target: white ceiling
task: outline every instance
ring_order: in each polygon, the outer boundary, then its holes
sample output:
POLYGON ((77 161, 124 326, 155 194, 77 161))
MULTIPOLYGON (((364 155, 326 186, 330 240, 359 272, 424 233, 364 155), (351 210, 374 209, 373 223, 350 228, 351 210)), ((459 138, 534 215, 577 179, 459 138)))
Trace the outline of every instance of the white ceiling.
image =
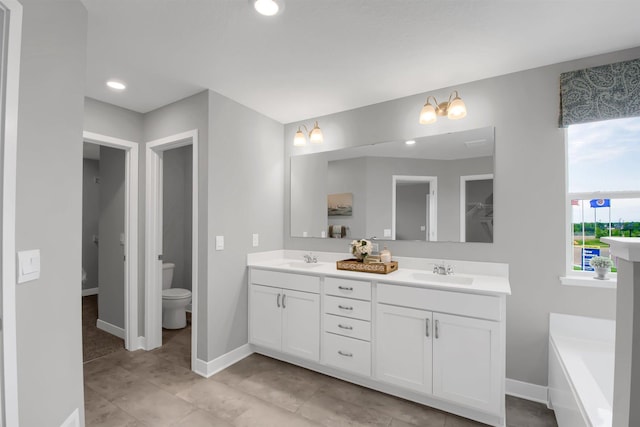
POLYGON ((568 0, 552 1, 526 0, 286 0, 284 13, 270 18, 257 15, 246 0, 83 0, 89 14, 87 76, 87 96, 140 112, 146 112, 208 88, 284 123, 301 120, 489 77, 640 45, 640 0, 568 0), (115 77, 126 82, 129 88, 122 94, 105 88, 105 80, 115 77))

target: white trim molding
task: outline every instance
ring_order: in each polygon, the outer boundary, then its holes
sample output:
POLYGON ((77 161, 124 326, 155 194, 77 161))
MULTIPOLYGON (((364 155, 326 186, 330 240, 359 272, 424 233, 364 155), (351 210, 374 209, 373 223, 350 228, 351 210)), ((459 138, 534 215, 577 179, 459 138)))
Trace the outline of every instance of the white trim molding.
POLYGON ((506 394, 512 396, 548 405, 548 387, 529 383, 507 378, 505 381, 505 390, 506 394))
POLYGON ((80 427, 80 422, 79 411, 77 407, 61 425, 60 427, 80 427))
POLYGON ((197 358, 198 316, 198 264, 199 254, 198 250, 199 236, 198 213, 199 209, 198 190, 199 175, 198 162, 199 145, 198 140, 198 129, 188 131, 152 141, 146 143, 146 202, 145 281, 145 334, 147 351, 162 346, 162 324, 161 320, 162 312, 162 260, 158 259, 162 251, 162 180, 163 172, 162 153, 167 150, 192 145, 192 302, 192 331, 191 364, 192 370, 197 372, 198 362, 197 358))
POLYGON ((83 298, 85 296, 97 295, 99 292, 99 288, 97 287, 93 287, 95 288, 82 289, 82 294, 83 298))
POLYGON ((103 146, 125 150, 125 243, 124 247, 125 255, 125 307, 124 332, 125 348, 130 351, 135 350, 138 342, 138 224, 138 168, 139 144, 135 142, 112 137, 91 132, 83 131, 83 141, 103 146))
POLYGON ((249 344, 245 344, 213 360, 208 362, 196 358, 196 368, 193 370, 198 374, 206 378, 208 378, 247 357, 254 353, 249 344))
POLYGON ((125 329, 121 328, 110 323, 104 321, 100 319, 97 319, 96 326, 97 328, 113 335, 122 339, 125 339, 125 329))
POLYGON ((15 241, 17 142, 18 117, 23 7, 17 0, 0 0, 0 8, 3 12, 3 42, 5 47, 2 59, 3 91, 1 111, 3 116, 4 126, 0 149, 2 184, 1 195, 2 199, 1 224, 2 237, 1 250, 1 288, 2 338, 0 364, 0 425, 11 426, 19 426, 17 359, 16 292, 16 248, 15 241))

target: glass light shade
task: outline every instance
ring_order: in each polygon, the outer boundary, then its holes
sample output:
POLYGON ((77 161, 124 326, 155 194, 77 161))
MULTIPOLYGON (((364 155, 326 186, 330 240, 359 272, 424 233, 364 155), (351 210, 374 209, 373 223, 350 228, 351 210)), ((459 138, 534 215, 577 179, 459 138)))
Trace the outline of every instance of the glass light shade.
POLYGON ((299 128, 295 135, 294 140, 294 146, 302 146, 306 145, 306 137, 304 133, 299 128))
POLYGON ((321 130, 319 127, 317 122, 316 122, 310 134, 310 142, 313 143, 323 143, 323 135, 321 130))
POLYGON ((122 90, 126 89, 126 85, 123 83, 119 81, 115 80, 110 80, 106 82, 106 85, 111 88, 117 90, 122 90))
POLYGON ((262 15, 267 16, 272 16, 278 13, 279 7, 277 3, 273 0, 255 0, 254 5, 255 10, 262 15))
POLYGON ((455 97, 451 102, 448 107, 448 112, 447 114, 448 118, 453 120, 460 119, 465 117, 467 113, 466 107, 464 103, 460 97, 455 97))
POLYGON ((433 105, 432 106, 428 101, 423 107, 420 113, 419 122, 421 124, 428 124, 433 123, 437 120, 436 111, 433 105))

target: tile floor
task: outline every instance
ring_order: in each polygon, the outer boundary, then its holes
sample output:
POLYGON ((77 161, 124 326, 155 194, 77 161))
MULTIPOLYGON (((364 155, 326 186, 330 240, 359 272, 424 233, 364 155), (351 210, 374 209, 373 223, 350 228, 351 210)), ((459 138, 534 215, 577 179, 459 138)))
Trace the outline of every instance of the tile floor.
MULTIPOLYGON (((190 328, 179 331, 164 331, 165 344, 162 348, 149 352, 142 351, 130 352, 122 350, 84 364, 86 427, 174 426, 178 427, 227 426, 294 427, 317 426, 462 427, 482 425, 459 417, 354 385, 260 355, 254 354, 208 379, 204 379, 190 371, 190 328)), ((542 405, 515 398, 507 397, 507 420, 510 427, 557 426, 552 412, 542 405)))
POLYGON ((98 295, 82 296, 82 317, 83 351, 83 361, 86 362, 106 355, 120 350, 124 348, 124 340, 101 330, 96 327, 96 322, 98 318, 98 295))

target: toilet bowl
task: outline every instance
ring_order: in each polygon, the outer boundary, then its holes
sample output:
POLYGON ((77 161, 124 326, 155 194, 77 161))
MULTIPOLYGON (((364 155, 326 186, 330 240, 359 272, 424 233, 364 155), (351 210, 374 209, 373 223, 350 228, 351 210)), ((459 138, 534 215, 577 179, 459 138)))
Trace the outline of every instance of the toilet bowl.
POLYGON ((190 304, 192 295, 188 289, 178 288, 171 288, 175 264, 171 263, 163 263, 162 280, 162 327, 166 329, 180 329, 186 327, 186 307, 190 304))

